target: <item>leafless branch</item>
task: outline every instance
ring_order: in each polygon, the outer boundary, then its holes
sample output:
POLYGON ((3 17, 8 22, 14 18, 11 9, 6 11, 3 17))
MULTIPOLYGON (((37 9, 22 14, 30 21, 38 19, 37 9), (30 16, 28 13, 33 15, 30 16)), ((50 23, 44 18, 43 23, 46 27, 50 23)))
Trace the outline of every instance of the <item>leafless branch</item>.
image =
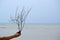
POLYGON ((25 23, 26 18, 29 13, 31 9, 31 8, 26 12, 24 8, 24 6, 20 14, 18 11, 18 6, 15 13, 15 17, 13 17, 15 18, 11 17, 11 21, 15 22, 17 24, 19 32, 20 30, 21 32, 23 28, 25 23))

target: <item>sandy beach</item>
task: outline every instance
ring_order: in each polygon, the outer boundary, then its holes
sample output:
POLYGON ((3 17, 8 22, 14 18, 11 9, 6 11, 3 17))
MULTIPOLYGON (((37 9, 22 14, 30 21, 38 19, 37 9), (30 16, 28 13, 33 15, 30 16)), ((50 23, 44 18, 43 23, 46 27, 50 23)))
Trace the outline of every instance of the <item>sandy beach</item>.
MULTIPOLYGON (((34 24, 28 24, 27 26, 26 24, 22 31, 22 35, 19 37, 11 40, 60 40, 60 25, 46 25, 34 24)), ((18 30, 16 25, 0 25, 0 36, 6 36, 11 35, 17 32, 18 30)))

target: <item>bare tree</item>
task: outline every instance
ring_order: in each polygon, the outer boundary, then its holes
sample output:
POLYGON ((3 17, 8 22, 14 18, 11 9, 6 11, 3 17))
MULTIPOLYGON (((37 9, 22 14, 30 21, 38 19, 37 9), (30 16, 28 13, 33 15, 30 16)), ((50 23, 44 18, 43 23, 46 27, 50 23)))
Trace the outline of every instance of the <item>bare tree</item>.
POLYGON ((9 17, 12 19, 10 20, 17 24, 19 32, 20 30, 21 32, 23 28, 25 23, 26 18, 29 13, 31 9, 31 7, 27 12, 23 6, 23 8, 21 12, 18 12, 19 10, 18 6, 15 13, 15 17, 13 18, 14 17, 9 17))

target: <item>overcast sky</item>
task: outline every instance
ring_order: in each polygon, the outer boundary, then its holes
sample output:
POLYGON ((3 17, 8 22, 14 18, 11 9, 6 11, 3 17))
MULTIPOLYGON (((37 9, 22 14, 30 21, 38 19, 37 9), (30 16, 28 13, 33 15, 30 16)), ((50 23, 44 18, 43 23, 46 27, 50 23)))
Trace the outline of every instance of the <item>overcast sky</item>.
POLYGON ((28 16, 26 20, 27 23, 60 23, 60 0, 0 0, 0 23, 9 23, 10 21, 10 15, 14 15, 16 10, 17 5, 18 5, 20 10, 24 7, 22 6, 24 6, 26 10, 30 8, 31 7, 32 8, 29 15, 28 16))

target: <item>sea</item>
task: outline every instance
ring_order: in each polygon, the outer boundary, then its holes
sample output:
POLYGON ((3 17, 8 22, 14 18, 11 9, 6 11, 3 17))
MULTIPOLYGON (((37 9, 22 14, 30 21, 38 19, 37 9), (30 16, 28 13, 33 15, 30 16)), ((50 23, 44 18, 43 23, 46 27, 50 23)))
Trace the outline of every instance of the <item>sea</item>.
MULTIPOLYGON (((25 24, 25 25, 21 33, 21 36, 10 40, 60 40, 60 24, 25 24)), ((16 24, 0 24, 0 35, 1 37, 5 36, 9 36, 15 34, 17 31, 18 33, 18 28, 16 24)))

